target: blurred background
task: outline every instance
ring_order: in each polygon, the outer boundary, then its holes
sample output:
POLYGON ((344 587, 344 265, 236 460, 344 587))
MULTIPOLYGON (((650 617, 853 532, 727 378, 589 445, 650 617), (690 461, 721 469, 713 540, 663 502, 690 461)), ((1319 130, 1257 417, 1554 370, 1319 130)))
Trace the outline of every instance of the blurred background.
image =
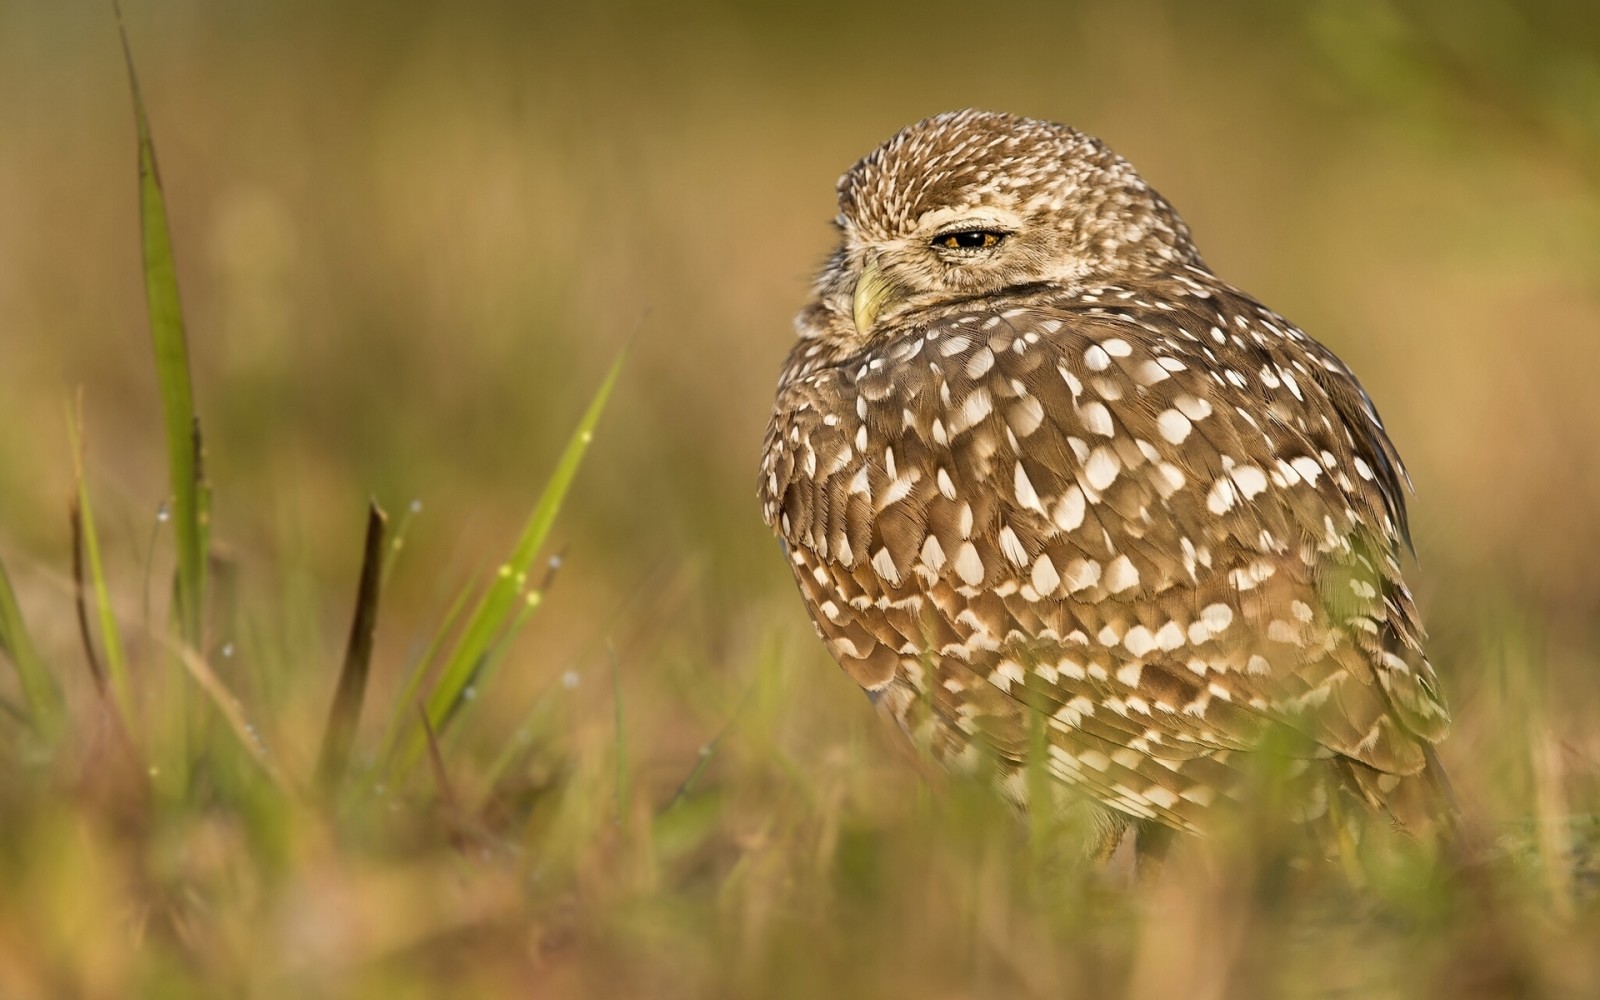
MULTIPOLYGON (((512 676, 549 678, 626 637, 645 657, 687 656, 706 677, 752 670, 751 650, 777 627, 839 705, 858 709, 810 633, 754 499, 754 470, 777 370, 811 274, 828 249, 835 177, 901 125, 941 110, 976 105, 1066 121, 1105 138, 1181 208, 1213 268, 1330 344, 1367 383, 1413 472, 1418 590, 1445 683, 1464 721, 1457 757, 1496 712, 1483 639, 1509 631, 1534 642, 1559 720, 1600 712, 1600 109, 1600 7, 1559 2, 1396 2, 855 5, 315 3, 129 2, 126 13, 167 187, 215 500, 214 538, 243 606, 320 650, 337 648, 358 558, 362 504, 370 494, 394 512, 421 503, 385 608, 378 670, 389 678, 462 580, 501 557, 606 365, 632 340, 627 371, 559 529, 568 564, 512 676)), ((132 120, 113 16, 101 3, 9 3, 0 8, 0 407, 0 543, 38 628, 69 644, 66 403, 83 391, 92 479, 115 537, 111 574, 147 581, 165 477, 139 270, 132 120)), ((1569 728, 1572 751, 1600 759, 1593 727, 1569 728)))
MULTIPOLYGON (((386 697, 461 585, 503 558, 606 366, 631 342, 626 369, 556 531, 566 564, 484 708, 500 738, 541 691, 575 686, 588 705, 573 724, 611 739, 609 662, 622 678, 645 797, 660 804, 772 663, 785 665, 753 743, 786 748, 802 774, 861 760, 834 752, 883 737, 867 705, 817 644, 755 499, 755 470, 774 383, 812 273, 828 250, 836 177, 905 123, 972 105, 1064 121, 1103 137, 1177 205, 1212 267, 1331 346, 1362 377, 1416 480, 1414 582, 1458 727, 1443 756, 1471 793, 1512 816, 1533 796, 1592 795, 1600 760, 1600 277, 1600 5, 1553 0, 1359 0, 1070 3, 490 3, 126 0, 125 13, 166 185, 212 484, 220 598, 212 631, 228 680, 249 704, 283 704, 264 734, 301 774, 309 767, 349 618, 367 497, 411 519, 380 618, 376 685, 386 697)), ((114 16, 105 2, 14 0, 0 5, 0 527, 0 550, 42 647, 76 670, 66 505, 73 483, 65 415, 81 390, 107 568, 130 618, 165 584, 171 542, 156 516, 168 487, 141 282, 133 120, 114 16)))

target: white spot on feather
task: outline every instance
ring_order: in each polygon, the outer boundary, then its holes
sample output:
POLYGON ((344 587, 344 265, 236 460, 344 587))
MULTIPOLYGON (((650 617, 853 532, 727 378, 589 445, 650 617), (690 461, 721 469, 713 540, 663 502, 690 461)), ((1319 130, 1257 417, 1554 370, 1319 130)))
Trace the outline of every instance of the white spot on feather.
POLYGON ((995 354, 987 347, 982 347, 968 359, 965 369, 968 376, 975 379, 979 378, 988 372, 995 364, 995 354))
POLYGON ((971 345, 970 339, 964 335, 955 335, 944 339, 939 346, 939 352, 945 357, 953 357, 968 349, 971 345))
POLYGON ((1154 638, 1157 647, 1164 651, 1170 652, 1182 646, 1185 640, 1184 631, 1175 621, 1168 621, 1155 633, 1154 638))
POLYGON ((1033 588, 1042 596, 1049 596, 1060 586, 1061 579, 1053 563, 1047 554, 1041 554, 1035 561, 1032 568, 1031 581, 1033 588))
POLYGON ((1045 512, 1038 495, 1022 464, 1019 460, 1014 467, 1014 489, 1017 501, 1022 507, 1036 510, 1043 514, 1045 512))
POLYGON ((1017 436, 1025 438, 1034 432, 1043 422, 1045 414, 1042 404, 1031 395, 1021 394, 1008 412, 1008 424, 1017 436))
POLYGON ((1229 605, 1222 603, 1212 603, 1201 610, 1199 620, 1210 634, 1214 636, 1224 632, 1231 624, 1234 617, 1234 611, 1229 605))
POLYGON ((1109 410, 1102 402, 1092 401, 1083 406, 1079 412, 1085 428, 1091 432, 1108 437, 1114 435, 1115 429, 1109 410))
POLYGON ((1102 491, 1115 481, 1120 470, 1121 462, 1116 452, 1110 447, 1102 446, 1095 449, 1090 455, 1084 469, 1085 477, 1089 485, 1098 491, 1102 491))
POLYGON ((1051 513, 1052 520, 1062 531, 1073 531, 1083 523, 1087 505, 1085 497, 1079 486, 1073 485, 1066 490, 1054 507, 1051 513))
POLYGON ((1065 568, 1063 579, 1069 591, 1075 593, 1095 585, 1101 578, 1102 568, 1099 562, 1091 559, 1078 558, 1070 562, 1065 568))
MULTIPOLYGON (((1136 625, 1123 636, 1123 644, 1132 655, 1142 657, 1156 648, 1156 643, 1153 635, 1148 628, 1142 625, 1136 625)), ((1119 669, 1117 675, 1120 681, 1124 678, 1125 672, 1132 671, 1132 679, 1123 681, 1131 686, 1137 686, 1139 673, 1139 664, 1127 664, 1119 669)))
POLYGON ((965 583, 975 586, 981 583, 984 578, 984 567, 973 543, 969 541, 963 543, 957 553, 954 564, 954 568, 957 574, 965 583))
POLYGON ((1119 593, 1137 586, 1140 581, 1139 573, 1126 555, 1120 555, 1106 567, 1104 584, 1107 590, 1113 593, 1119 593))
POLYGON ((1206 418, 1213 412, 1208 400, 1191 395, 1183 394, 1174 399, 1174 406, 1185 416, 1190 420, 1197 422, 1206 418))
POLYGON ((900 574, 894 563, 893 558, 886 547, 881 547, 872 557, 871 563, 878 576, 892 585, 897 585, 900 579, 900 574))
POLYGON ((1167 409, 1160 414, 1157 420, 1158 429, 1167 441, 1174 444, 1180 444, 1187 438, 1192 429, 1192 423, 1183 413, 1176 409, 1167 409))
POLYGON ((1020 567, 1028 564, 1029 555, 1010 525, 1004 525, 997 536, 1002 553, 1015 564, 1020 567))
POLYGON ((1210 512, 1217 515, 1223 515, 1235 505, 1236 493, 1232 480, 1225 475, 1215 481, 1207 497, 1207 507, 1210 512))
POLYGON ((1267 478, 1261 469, 1251 464, 1234 469, 1231 474, 1234 482, 1244 499, 1248 500, 1267 489, 1267 478))
POLYGON ((969 428, 979 423, 991 413, 993 408, 990 394, 987 389, 979 387, 968 396, 963 404, 962 411, 963 427, 969 428))

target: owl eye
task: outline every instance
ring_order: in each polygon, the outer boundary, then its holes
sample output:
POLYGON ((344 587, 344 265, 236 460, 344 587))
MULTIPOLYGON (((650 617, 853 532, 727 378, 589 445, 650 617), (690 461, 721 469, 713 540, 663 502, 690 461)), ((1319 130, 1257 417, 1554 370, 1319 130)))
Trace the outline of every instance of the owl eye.
POLYGON ((973 229, 945 233, 935 237, 933 244, 935 248, 960 251, 970 251, 991 249, 999 245, 1008 237, 1009 233, 997 230, 973 229))

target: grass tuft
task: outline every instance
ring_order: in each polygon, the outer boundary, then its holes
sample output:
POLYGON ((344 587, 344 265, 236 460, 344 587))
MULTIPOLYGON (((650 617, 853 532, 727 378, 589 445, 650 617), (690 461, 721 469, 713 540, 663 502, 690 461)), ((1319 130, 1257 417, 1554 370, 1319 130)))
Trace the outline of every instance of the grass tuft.
MULTIPOLYGON (((563 451, 554 472, 529 517, 509 557, 490 576, 424 703, 429 726, 440 735, 461 715, 488 675, 496 645, 509 642, 544 598, 542 588, 529 586, 533 565, 545 543, 593 437, 594 432, 626 359, 626 351, 616 358, 563 451)), ((401 748, 397 764, 399 774, 410 772, 423 748, 423 733, 413 727, 411 739, 401 748)), ((408 695, 415 691, 430 663, 424 656, 407 688, 408 695)), ((430 643, 430 651, 444 647, 444 629, 430 643)), ((397 714, 410 699, 403 695, 397 714)))

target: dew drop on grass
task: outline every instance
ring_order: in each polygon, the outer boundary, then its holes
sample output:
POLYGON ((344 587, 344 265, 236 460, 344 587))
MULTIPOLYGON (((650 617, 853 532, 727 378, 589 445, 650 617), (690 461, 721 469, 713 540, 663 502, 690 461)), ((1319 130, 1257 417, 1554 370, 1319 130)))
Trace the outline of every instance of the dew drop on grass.
POLYGON ((254 745, 261 754, 265 755, 269 754, 265 743, 254 725, 248 722, 243 723, 244 732, 250 743, 254 745))
POLYGON ((156 514, 157 522, 163 524, 168 522, 171 516, 169 507, 166 502, 162 502, 158 507, 156 514))
POLYGON ((581 679, 579 673, 575 670, 567 670, 562 675, 561 680, 564 687, 569 690, 575 689, 579 684, 581 679))

